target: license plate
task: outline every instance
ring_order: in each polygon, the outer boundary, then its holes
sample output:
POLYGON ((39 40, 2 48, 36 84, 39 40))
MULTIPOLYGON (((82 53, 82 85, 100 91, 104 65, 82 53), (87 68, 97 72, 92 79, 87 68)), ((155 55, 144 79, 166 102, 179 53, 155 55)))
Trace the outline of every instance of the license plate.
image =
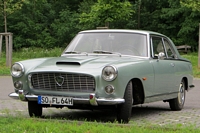
POLYGON ((73 99, 69 97, 64 97, 50 96, 38 96, 38 104, 43 104, 58 105, 73 105, 73 99))

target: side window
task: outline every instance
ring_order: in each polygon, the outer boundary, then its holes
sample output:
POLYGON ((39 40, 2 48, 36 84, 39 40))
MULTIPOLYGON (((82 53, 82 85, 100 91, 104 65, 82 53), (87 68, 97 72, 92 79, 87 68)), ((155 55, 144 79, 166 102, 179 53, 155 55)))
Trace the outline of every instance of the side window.
POLYGON ((168 57, 169 58, 175 58, 175 55, 173 50, 169 42, 165 39, 164 38, 164 42, 166 50, 168 57))
POLYGON ((165 53, 163 42, 161 37, 151 37, 152 49, 152 57, 154 58, 158 58, 158 54, 161 52, 165 53))

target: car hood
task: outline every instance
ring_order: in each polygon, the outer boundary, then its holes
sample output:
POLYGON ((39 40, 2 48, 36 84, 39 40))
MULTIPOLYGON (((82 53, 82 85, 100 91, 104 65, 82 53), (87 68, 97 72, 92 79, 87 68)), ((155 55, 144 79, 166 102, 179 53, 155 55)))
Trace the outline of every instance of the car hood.
MULTIPOLYGON (((138 63, 144 60, 148 60, 143 58, 137 57, 133 57, 111 56, 103 56, 95 55, 97 56, 92 56, 86 55, 88 56, 67 56, 52 58, 47 58, 42 61, 41 60, 39 65, 37 62, 34 68, 32 68, 32 71, 58 71, 62 70, 71 72, 74 71, 78 71, 91 70, 98 69, 102 68, 107 65, 114 65, 117 67, 130 64, 138 63)), ((34 64, 34 61, 31 62, 34 64)))

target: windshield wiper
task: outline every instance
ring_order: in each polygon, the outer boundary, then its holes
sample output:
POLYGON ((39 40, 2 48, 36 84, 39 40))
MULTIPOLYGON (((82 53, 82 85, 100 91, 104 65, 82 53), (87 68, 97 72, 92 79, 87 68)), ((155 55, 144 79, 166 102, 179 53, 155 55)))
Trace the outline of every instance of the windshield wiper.
POLYGON ((80 54, 82 52, 76 51, 69 51, 65 52, 65 54, 80 54))
POLYGON ((119 54, 117 55, 121 56, 121 54, 116 52, 105 51, 101 50, 94 50, 93 53, 106 54, 119 54))
POLYGON ((74 51, 67 51, 69 52, 65 52, 65 54, 83 54, 88 55, 88 53, 86 52, 74 51))
POLYGON ((93 53, 97 53, 106 54, 114 54, 112 52, 108 51, 98 50, 94 50, 93 53))

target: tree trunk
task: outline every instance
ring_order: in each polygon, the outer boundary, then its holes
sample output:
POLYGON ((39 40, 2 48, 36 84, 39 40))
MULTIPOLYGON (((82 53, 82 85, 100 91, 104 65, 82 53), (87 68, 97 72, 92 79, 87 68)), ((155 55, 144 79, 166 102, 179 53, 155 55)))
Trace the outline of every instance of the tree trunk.
POLYGON ((200 68, 200 22, 199 24, 199 44, 198 57, 198 68, 200 68))
POLYGON ((8 62, 9 56, 9 48, 8 39, 8 35, 5 35, 6 49, 6 66, 9 66, 9 60, 8 62))
MULTIPOLYGON (((6 66, 9 66, 9 60, 8 62, 9 56, 9 46, 8 42, 9 44, 8 39, 8 35, 5 35, 6 51, 6 66)), ((3 9, 4 17, 4 21, 5 33, 7 33, 7 18, 6 7, 7 9, 6 4, 7 4, 5 0, 4 3, 4 11, 3 9)))
POLYGON ((6 6, 6 2, 4 0, 4 11, 3 9, 4 17, 4 21, 5 29, 5 33, 7 33, 7 19, 6 6))
POLYGON ((140 29, 140 18, 141 6, 141 1, 139 1, 138 8, 138 29, 140 29))
POLYGON ((0 35, 0 56, 1 58, 2 50, 2 45, 3 35, 0 35))

